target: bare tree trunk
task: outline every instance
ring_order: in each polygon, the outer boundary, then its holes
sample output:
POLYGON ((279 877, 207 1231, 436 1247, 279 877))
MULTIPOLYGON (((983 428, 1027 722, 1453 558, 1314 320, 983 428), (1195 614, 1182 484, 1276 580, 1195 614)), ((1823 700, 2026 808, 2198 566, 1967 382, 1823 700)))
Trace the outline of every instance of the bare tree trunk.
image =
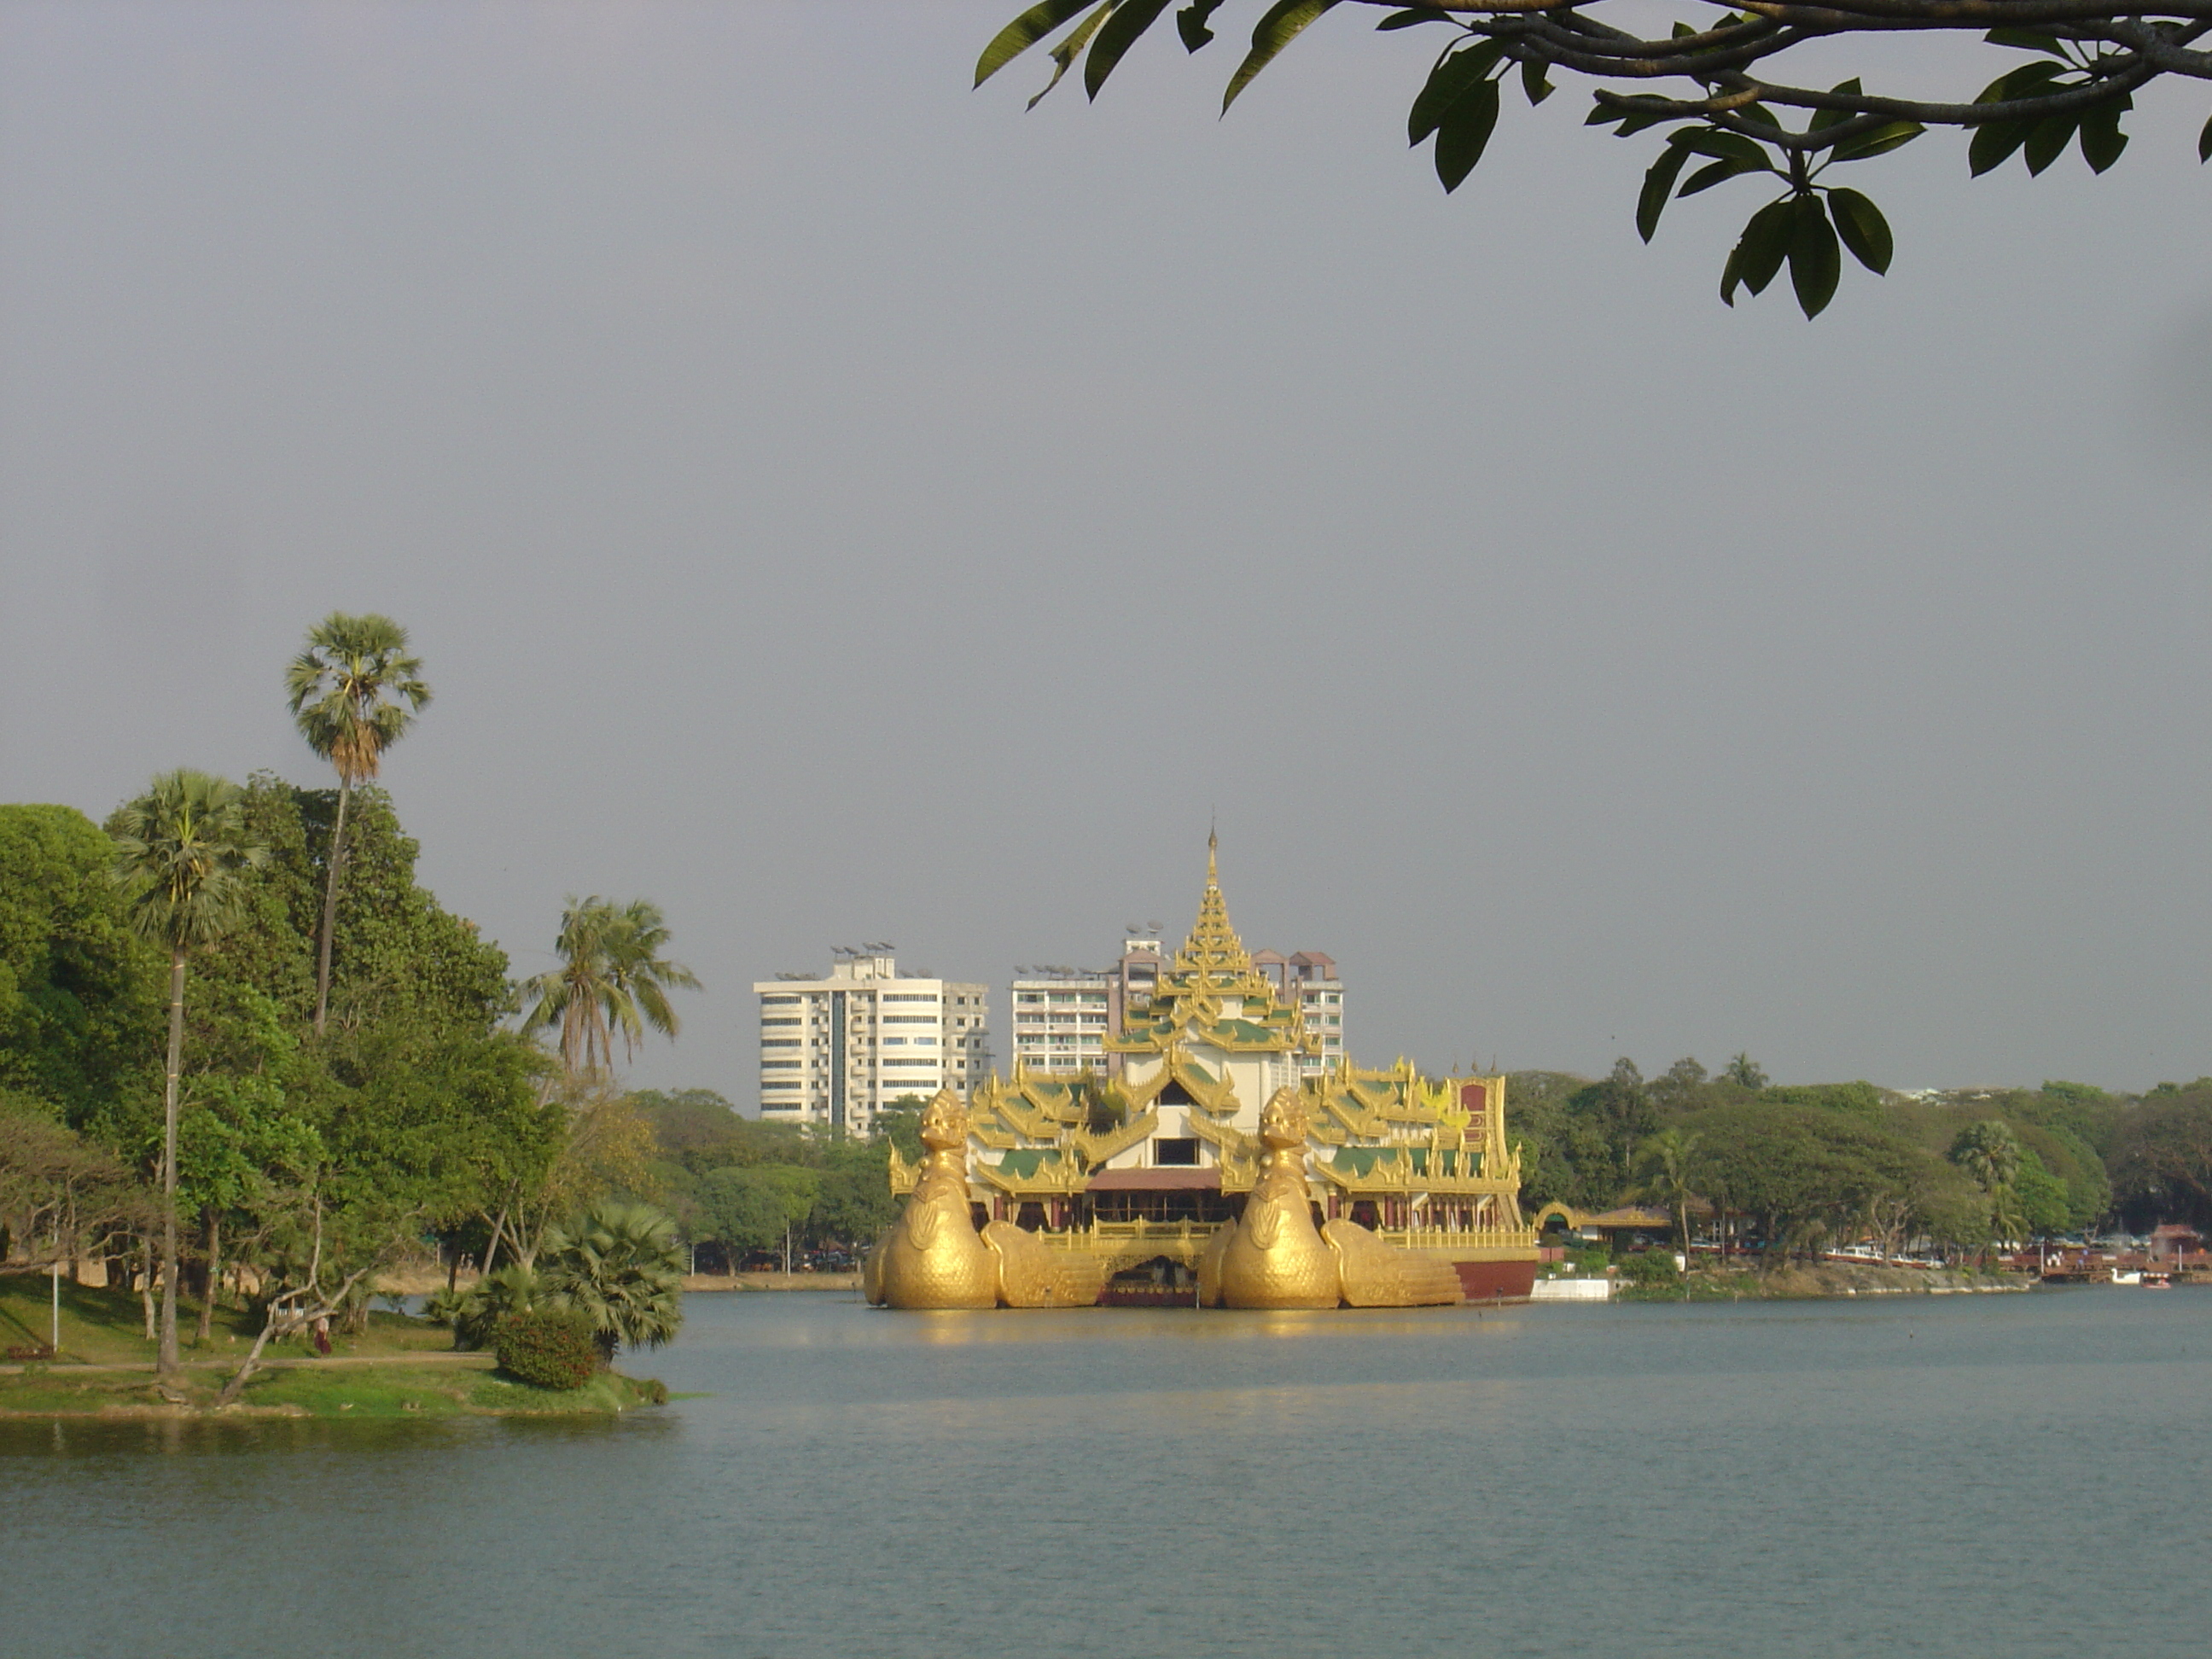
POLYGON ((170 1019, 164 1101, 162 1285, 157 1370, 166 1375, 179 1370, 176 1310, 178 1269, 176 1206, 179 1102, 183 1036, 186 957, 183 949, 173 949, 170 1019))
POLYGON ((149 1343, 156 1340, 158 1330, 158 1316, 155 1292, 157 1279, 155 1259, 155 1246, 150 1236, 141 1237, 143 1273, 139 1288, 144 1317, 144 1337, 149 1343))
POLYGON ((504 1206, 494 1222, 484 1255, 478 1268, 480 1282, 492 1269, 506 1225, 508 1212, 504 1206))
POLYGON ((351 786, 350 774, 341 768, 338 802, 331 847, 318 956, 317 993, 314 1030, 319 1037, 324 1031, 326 1021, 335 919, 344 846, 344 835, 351 786))
POLYGON ((204 1235, 205 1242, 206 1274, 196 1335, 196 1345, 204 1346, 211 1341, 213 1315, 220 1279, 220 1213, 212 1207, 204 1211, 204 1235))

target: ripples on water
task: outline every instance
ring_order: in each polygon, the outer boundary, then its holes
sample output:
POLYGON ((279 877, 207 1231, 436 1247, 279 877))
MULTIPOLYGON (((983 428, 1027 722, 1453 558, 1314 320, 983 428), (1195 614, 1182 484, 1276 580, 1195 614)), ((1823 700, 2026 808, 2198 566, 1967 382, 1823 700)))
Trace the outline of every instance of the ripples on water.
POLYGON ((0 1654, 294 1655, 307 1650, 398 1656, 933 1656, 1559 1655, 1672 1652, 2062 1656, 2201 1643, 2212 1600, 2192 1538, 2209 1462, 2198 1413, 2212 1375, 2212 1291, 2095 1291, 1872 1302, 1265 1316, 1137 1310, 920 1316, 878 1313, 833 1296, 692 1296, 683 1342, 636 1368, 710 1395, 618 1421, 0 1425, 0 1654))

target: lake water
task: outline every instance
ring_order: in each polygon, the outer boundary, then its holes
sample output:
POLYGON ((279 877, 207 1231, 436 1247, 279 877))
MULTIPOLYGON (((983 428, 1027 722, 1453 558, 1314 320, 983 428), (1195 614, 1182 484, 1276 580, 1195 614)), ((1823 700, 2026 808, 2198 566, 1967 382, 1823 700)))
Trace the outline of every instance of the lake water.
POLYGON ((2195 1537, 2212 1463, 2203 1417, 2212 1392, 2212 1292, 2093 1291, 1835 1303, 1265 1315, 1140 1310, 896 1316, 827 1295, 692 1296, 682 1342, 635 1367, 707 1396, 616 1421, 0 1425, 0 1653, 261 1656, 319 1650, 397 1656, 836 1656, 1567 1655, 1711 1650, 1734 1654, 2054 1656, 2194 1650, 2212 1624, 2212 1584, 2195 1537))

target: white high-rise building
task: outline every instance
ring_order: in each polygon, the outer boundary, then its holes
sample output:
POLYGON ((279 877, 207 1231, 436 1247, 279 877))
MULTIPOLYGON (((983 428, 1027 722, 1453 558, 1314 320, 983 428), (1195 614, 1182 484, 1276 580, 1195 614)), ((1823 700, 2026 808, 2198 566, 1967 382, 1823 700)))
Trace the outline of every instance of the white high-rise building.
POLYGON ((1030 969, 1030 977, 1016 977, 1012 987, 1013 1056, 1033 1072, 1067 1074, 1087 1071, 1103 1074, 1108 1068, 1102 1045, 1113 1024, 1113 982, 1107 975, 1074 971, 1030 969))
POLYGON ((842 951, 827 976, 787 975, 755 983, 761 1018, 760 1108, 764 1117, 864 1134, 872 1133, 878 1113, 905 1096, 929 1097, 948 1083, 964 1096, 989 1073, 988 985, 900 975, 890 946, 872 946, 859 951, 842 951))

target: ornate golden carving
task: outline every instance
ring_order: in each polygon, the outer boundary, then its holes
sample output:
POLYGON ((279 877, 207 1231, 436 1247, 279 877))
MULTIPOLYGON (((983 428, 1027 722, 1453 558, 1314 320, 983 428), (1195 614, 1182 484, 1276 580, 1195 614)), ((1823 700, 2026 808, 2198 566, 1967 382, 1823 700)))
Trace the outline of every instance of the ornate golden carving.
POLYGON ((1224 1225, 1200 1259, 1198 1297, 1203 1304, 1252 1309, 1316 1309, 1339 1306, 1393 1307, 1455 1304, 1463 1299, 1459 1276, 1449 1263, 1398 1249, 1353 1222, 1339 1220, 1315 1228, 1304 1168, 1307 1124, 1299 1092, 1287 1088, 1278 1091, 1263 1112, 1260 1127, 1261 1170, 1241 1221, 1224 1225))
POLYGON ((864 1287, 871 1302, 899 1309, 993 1308, 999 1303, 998 1257, 976 1231, 971 1218, 966 1176, 967 1116, 956 1095, 947 1087, 931 1100, 921 1115, 919 1132, 926 1149, 911 1199, 864 1266, 864 1287))
POLYGON ((927 1103, 919 1129, 926 1149, 908 1205, 863 1263, 863 1288, 870 1303, 904 1310, 1087 1305, 1096 1300, 1102 1277, 1095 1263, 1060 1254, 1018 1227, 1002 1221, 991 1222, 979 1235, 973 1224, 965 1172, 968 1129, 965 1110, 948 1087, 927 1103))
POLYGON ((1232 1308, 1318 1309, 1336 1307, 1340 1300, 1337 1258, 1314 1225, 1304 1170, 1305 1111, 1296 1090, 1279 1089, 1263 1109, 1260 1123, 1261 1171, 1239 1222, 1224 1227, 1201 1261, 1200 1300, 1206 1300, 1207 1280, 1220 1302, 1232 1308))
POLYGON ((1352 1307, 1401 1307, 1458 1304, 1465 1298, 1460 1277, 1449 1262, 1400 1249, 1381 1239, 1365 1227, 1344 1218, 1327 1222, 1322 1234, 1336 1255, 1342 1301, 1352 1307))
POLYGON ((1033 1235, 1006 1221, 993 1221, 985 1227, 981 1237, 994 1259, 998 1299, 1006 1306, 1018 1309, 1089 1305, 1096 1302, 1104 1276, 1097 1262, 1054 1251, 1033 1235))

